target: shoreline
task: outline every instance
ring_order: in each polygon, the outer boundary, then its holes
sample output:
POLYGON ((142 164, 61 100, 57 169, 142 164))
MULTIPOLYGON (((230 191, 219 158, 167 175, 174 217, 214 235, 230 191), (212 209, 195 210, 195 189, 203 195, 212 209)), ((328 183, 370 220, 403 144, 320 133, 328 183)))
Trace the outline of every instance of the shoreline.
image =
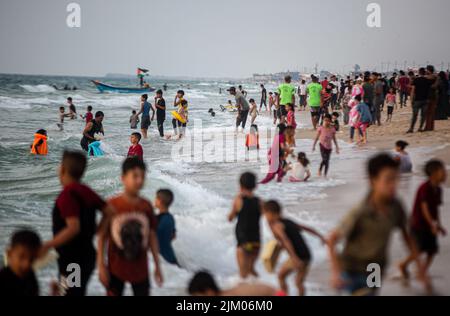
MULTIPOLYGON (((411 106, 397 111, 394 115, 392 122, 381 126, 371 126, 368 131, 368 143, 354 148, 369 150, 374 153, 378 151, 388 151, 392 150, 396 141, 405 140, 410 144, 409 149, 412 158, 416 162, 413 173, 402 178, 399 190, 399 196, 404 202, 407 213, 410 214, 417 188, 424 179, 422 168, 424 162, 432 158, 441 159, 450 170, 450 121, 436 121, 436 130, 431 132, 406 134, 411 116, 411 106)), ((406 256, 405 248, 397 231, 392 237, 388 252, 390 260, 379 294, 383 296, 413 296, 426 294, 421 284, 414 280, 415 265, 411 265, 410 270, 412 277, 408 286, 401 278, 397 268, 397 262, 406 256)), ((336 224, 348 210, 364 196, 367 186, 365 177, 358 176, 353 172, 354 176, 349 181, 342 185, 324 189, 328 201, 318 216, 323 217, 336 224), (333 203, 332 216, 326 206, 333 203)), ((434 295, 450 295, 450 279, 447 275, 447 267, 450 260, 450 238, 439 238, 440 251, 430 269, 430 274, 434 287, 434 295)), ((319 293, 326 295, 337 295, 336 291, 330 287, 330 268, 327 256, 325 260, 317 261, 312 264, 307 280, 307 284, 315 293, 318 288, 319 293)), ((450 200, 444 198, 450 195, 450 176, 443 188, 444 203, 440 208, 443 223, 450 223, 450 200)), ((316 133, 310 126, 305 129, 297 130, 296 139, 314 139, 316 133)), ((349 142, 347 137, 349 129, 347 126, 341 126, 341 132, 337 133, 338 141, 349 142)), ((309 116, 303 111, 299 113, 303 120, 308 120, 309 116)), ((320 202, 304 203, 305 204, 320 208, 320 202)))

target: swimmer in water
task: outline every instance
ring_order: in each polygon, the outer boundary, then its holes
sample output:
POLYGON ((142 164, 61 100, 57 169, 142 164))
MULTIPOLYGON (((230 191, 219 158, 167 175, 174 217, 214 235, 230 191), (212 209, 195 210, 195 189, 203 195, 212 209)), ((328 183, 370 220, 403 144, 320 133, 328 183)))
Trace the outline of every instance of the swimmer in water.
POLYGON ((67 102, 69 106, 69 115, 70 119, 76 119, 77 117, 77 113, 75 105, 74 105, 71 97, 68 97, 67 100, 67 102))
POLYGON ((66 117, 70 117, 70 114, 65 113, 65 107, 63 106, 62 105, 59 109, 59 123, 57 123, 57 125, 60 131, 63 131, 64 129, 64 118, 66 117))

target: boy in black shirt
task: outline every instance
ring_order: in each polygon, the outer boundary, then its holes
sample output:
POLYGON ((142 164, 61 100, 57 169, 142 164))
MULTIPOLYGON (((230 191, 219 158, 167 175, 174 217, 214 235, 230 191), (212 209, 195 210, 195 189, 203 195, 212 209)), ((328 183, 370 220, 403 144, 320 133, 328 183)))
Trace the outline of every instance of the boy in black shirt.
POLYGON ((9 296, 39 296, 39 286, 34 272, 32 268, 41 247, 41 239, 35 232, 28 230, 15 231, 11 239, 10 245, 7 251, 7 256, 8 266, 0 270, 0 297, 9 296))
POLYGON ((159 89, 156 93, 155 102, 156 109, 157 123, 159 133, 161 137, 164 137, 164 129, 163 127, 165 119, 166 113, 166 106, 165 101, 163 97, 163 91, 159 89))
POLYGON ((286 293, 288 293, 288 289, 286 279, 293 271, 296 275, 295 282, 300 296, 305 295, 304 283, 312 257, 310 250, 301 233, 305 231, 319 238, 324 244, 326 243, 325 238, 314 229, 298 224, 281 216, 281 207, 278 202, 272 200, 263 204, 263 212, 266 219, 274 236, 284 250, 285 248, 289 255, 289 259, 285 262, 283 264, 278 274, 278 278, 280 283, 280 288, 286 293))
POLYGON ((254 195, 254 191, 256 188, 256 176, 252 173, 246 172, 241 175, 240 180, 240 191, 234 200, 231 211, 228 218, 231 223, 237 216, 237 223, 235 231, 237 242, 237 260, 240 272, 240 276, 244 279, 251 275, 257 277, 258 275, 255 269, 255 264, 259 254, 261 241, 260 232, 261 203, 259 198, 254 195))

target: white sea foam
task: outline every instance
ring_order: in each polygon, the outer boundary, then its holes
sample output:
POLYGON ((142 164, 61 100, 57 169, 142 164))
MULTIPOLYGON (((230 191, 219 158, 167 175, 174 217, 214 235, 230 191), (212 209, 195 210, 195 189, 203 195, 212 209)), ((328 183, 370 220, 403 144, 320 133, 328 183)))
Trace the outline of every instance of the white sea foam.
POLYGON ((49 93, 54 92, 57 90, 53 87, 45 84, 41 84, 37 85, 20 85, 22 88, 29 92, 38 93, 49 93))

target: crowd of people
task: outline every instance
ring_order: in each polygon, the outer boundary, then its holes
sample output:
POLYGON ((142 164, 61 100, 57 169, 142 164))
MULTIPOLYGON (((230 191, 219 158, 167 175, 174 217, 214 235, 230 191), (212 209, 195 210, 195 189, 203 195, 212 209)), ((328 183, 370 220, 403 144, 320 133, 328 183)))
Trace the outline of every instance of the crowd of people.
POLYGON ((314 129, 321 125, 326 114, 330 114, 337 118, 341 117, 345 126, 349 126, 349 141, 353 142, 357 130, 358 143, 363 144, 368 141, 367 132, 371 125, 382 125, 382 113, 385 112, 385 123, 391 122, 395 110, 406 107, 410 104, 412 108, 412 115, 410 128, 406 133, 413 133, 420 113, 419 132, 434 131, 434 120, 447 120, 450 115, 450 94, 449 73, 442 71, 437 74, 433 65, 414 70, 394 72, 390 78, 380 73, 369 71, 338 79, 338 75, 332 75, 329 80, 325 76, 322 81, 318 76, 311 75, 309 83, 303 78, 295 88, 290 76, 286 76, 284 83, 280 84, 274 92, 267 92, 265 86, 261 84, 261 98, 259 109, 254 99, 249 103, 246 99, 247 92, 240 85, 237 90, 234 86, 227 90, 235 97, 235 106, 237 110, 236 128, 240 127, 245 128, 248 115, 251 114, 251 125, 255 124, 255 119, 264 106, 265 110, 273 114, 273 121, 274 125, 281 123, 296 128, 295 107, 305 111, 308 105, 311 115, 311 122, 314 129))
MULTIPOLYGON (((397 106, 405 107, 409 98, 414 110, 409 133, 413 132, 419 111, 421 115, 419 131, 434 130, 434 119, 446 119, 449 115, 447 75, 434 74, 434 68, 429 66, 407 76, 403 71, 388 80, 379 73, 364 73, 354 79, 340 80, 335 76, 321 82, 317 76, 311 76, 311 82, 302 81, 297 90, 288 75, 275 93, 268 92, 263 84, 259 110, 264 106, 273 118, 278 129, 268 153, 269 171, 265 178, 259 181, 253 172, 244 172, 239 179, 239 191, 232 203, 228 221, 235 222, 236 258, 241 280, 259 277, 256 265, 263 247, 260 224, 265 219, 278 246, 268 256, 275 266, 280 251, 285 250, 289 257, 278 270, 278 284, 277 288, 257 282, 241 284, 232 289, 220 290, 212 274, 206 270, 195 273, 186 288, 191 295, 286 295, 290 293, 286 279, 294 273, 298 295, 305 295, 304 282, 313 263, 313 253, 303 235, 304 231, 318 238, 328 250, 333 287, 354 295, 375 295, 379 289, 367 285, 367 269, 370 264, 378 264, 384 273, 387 263, 388 244, 393 231, 400 230, 409 255, 399 265, 403 278, 409 279, 409 264, 416 262, 418 275, 428 292, 432 287, 428 271, 438 250, 438 236, 447 234, 438 214, 442 201, 442 185, 446 180, 446 167, 440 160, 429 160, 424 169, 427 179, 418 189, 410 220, 396 194, 400 172, 412 172, 412 163, 406 150, 407 142, 397 141, 394 154, 377 154, 369 159, 366 167, 369 189, 366 197, 347 214, 336 228, 327 234, 283 216, 282 205, 278 200, 264 201, 255 194, 258 184, 265 184, 276 178, 280 182, 286 174, 291 182, 308 181, 311 176, 309 160, 304 152, 295 153, 296 126, 295 114, 297 94, 301 111, 310 108, 312 125, 317 132, 313 145, 313 151, 319 142, 321 159, 318 175, 327 175, 333 146, 339 154, 336 132, 340 129, 339 117, 343 116, 344 125, 350 125, 350 140, 356 133, 360 143, 367 142, 367 130, 371 124, 381 124, 381 114, 386 106, 389 122, 397 106), (336 247, 342 242, 343 248, 336 247)), ((147 131, 156 114, 158 134, 164 138, 183 137, 188 119, 188 103, 181 89, 174 98, 172 116, 173 136, 165 136, 163 127, 166 116, 166 105, 162 90, 157 90, 152 105, 148 100, 148 95, 142 95, 139 111, 134 110, 129 120, 132 130, 141 125, 141 133, 133 132, 130 137, 131 146, 123 163, 120 177, 123 187, 122 192, 106 200, 82 182, 87 166, 87 157, 93 143, 102 141, 104 113, 88 106, 86 114, 81 116, 86 122, 80 144, 84 151, 66 150, 63 154, 58 174, 62 189, 55 201, 52 216, 53 238, 44 242, 33 229, 19 229, 12 234, 6 256, 8 265, 0 270, 0 295, 40 295, 41 291, 33 267, 38 262, 45 259, 53 248, 57 253, 58 282, 52 283, 50 295, 84 296, 93 272, 97 269, 100 282, 109 296, 122 296, 125 283, 130 283, 134 296, 149 296, 151 280, 148 252, 152 259, 155 283, 161 287, 165 278, 160 261, 160 256, 169 264, 181 266, 172 245, 177 230, 175 220, 169 209, 176 197, 170 189, 158 189, 153 203, 140 194, 145 185, 147 169, 140 140, 148 137, 147 131), (70 282, 73 263, 78 266, 80 274, 76 285, 70 282)), ((246 140, 247 149, 259 149, 257 120, 258 106, 254 98, 247 102, 247 92, 240 86, 227 89, 235 97, 237 110, 236 128, 244 129, 250 114, 251 128, 246 140)), ((31 149, 32 154, 47 155, 47 131, 37 130, 31 149)), ((72 99, 68 97, 69 113, 62 106, 58 126, 62 131, 65 118, 75 119, 78 115, 72 99)))
MULTIPOLYGON (((240 189, 232 204, 228 220, 232 222, 237 220, 235 232, 237 246, 236 259, 242 281, 250 277, 257 278, 259 274, 255 266, 263 246, 260 226, 263 217, 267 222, 279 248, 270 255, 276 266, 279 251, 286 250, 289 259, 282 263, 278 273, 279 288, 255 282, 241 284, 231 290, 221 291, 208 271, 197 271, 187 287, 191 295, 286 295, 290 293, 286 280, 293 273, 299 296, 305 294, 304 283, 313 261, 313 253, 303 235, 304 231, 317 237, 329 251, 332 284, 335 288, 354 295, 374 295, 380 289, 367 285, 367 269, 370 264, 377 264, 384 273, 387 263, 388 244, 393 231, 400 230, 409 254, 399 265, 403 278, 409 279, 409 264, 414 261, 417 265, 418 276, 429 292, 433 288, 428 273, 438 249, 438 236, 447 234, 439 215, 439 207, 442 202, 442 190, 440 186, 446 181, 446 167, 440 160, 427 161, 424 169, 427 179, 418 189, 411 218, 407 218, 406 211, 397 197, 397 190, 400 167, 399 160, 388 154, 381 153, 374 156, 367 163, 368 195, 344 217, 338 226, 327 235, 285 217, 280 202, 275 200, 264 201, 254 193, 258 183, 256 175, 250 172, 243 173, 239 180, 240 189), (343 244, 342 250, 336 246, 341 240, 343 244)), ((170 189, 161 189, 157 191, 154 205, 140 193, 144 186, 146 178, 146 163, 137 156, 126 158, 123 163, 121 177, 123 191, 106 201, 81 181, 87 167, 87 155, 78 151, 64 151, 58 175, 63 189, 55 200, 52 216, 53 237, 44 243, 33 229, 21 229, 14 232, 6 252, 7 266, 0 270, 0 294, 5 296, 12 295, 38 295, 40 290, 33 266, 51 250, 56 249, 59 282, 51 284, 51 295, 84 296, 93 271, 97 268, 100 282, 109 296, 122 296, 125 283, 130 283, 134 296, 145 296, 150 294, 150 280, 148 252, 152 255, 154 279, 158 287, 163 284, 164 278, 159 255, 170 264, 179 265, 171 244, 176 235, 175 220, 169 209, 175 197, 170 189), (70 282, 73 264, 78 265, 79 279, 75 285, 70 282), (97 248, 93 247, 95 236, 97 240, 97 248), (100 222, 95 220, 100 213, 100 222), (154 207, 160 211, 155 215, 154 207)), ((306 159, 299 154, 299 162, 306 159)), ((397 144, 400 150, 405 144, 397 144)))

